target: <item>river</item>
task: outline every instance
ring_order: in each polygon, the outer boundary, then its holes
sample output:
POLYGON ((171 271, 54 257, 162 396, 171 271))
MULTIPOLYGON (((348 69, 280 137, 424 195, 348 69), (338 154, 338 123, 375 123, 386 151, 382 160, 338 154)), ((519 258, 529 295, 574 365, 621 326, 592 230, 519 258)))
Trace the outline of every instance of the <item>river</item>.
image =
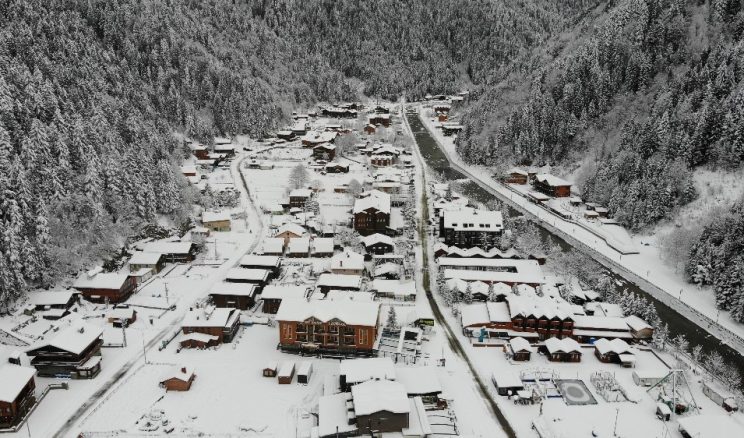
MULTIPOLYGON (((610 272, 616 281, 616 287, 620 289, 626 289, 644 297, 655 305, 658 314, 662 321, 668 325, 671 338, 683 333, 690 343, 690 348, 695 345, 701 345, 705 354, 714 351, 720 353, 727 362, 737 367, 744 382, 744 357, 728 345, 724 344, 694 323, 687 319, 665 304, 644 291, 635 284, 615 274, 610 272)), ((406 116, 422 156, 426 162, 429 169, 448 181, 468 178, 450 167, 447 158, 434 139, 428 132, 416 114, 406 114, 406 116)), ((484 203, 496 197, 472 181, 468 181, 462 185, 463 189, 463 195, 478 202, 484 203)), ((563 251, 575 251, 573 247, 560 237, 540 228, 543 237, 550 237, 557 242, 563 251)), ((510 217, 521 214, 508 206, 510 217)))

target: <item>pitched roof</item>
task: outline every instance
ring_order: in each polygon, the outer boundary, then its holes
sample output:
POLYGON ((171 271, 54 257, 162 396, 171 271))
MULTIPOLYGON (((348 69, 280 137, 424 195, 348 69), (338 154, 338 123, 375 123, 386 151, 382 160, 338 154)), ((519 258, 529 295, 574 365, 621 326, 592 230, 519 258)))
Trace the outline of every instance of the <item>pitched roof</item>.
POLYGON ((12 364, 5 364, 0 369, 0 401, 10 403, 14 402, 28 382, 32 379, 36 372, 37 371, 33 368, 26 367, 12 364))
POLYGON ((202 213, 202 223, 216 222, 221 221, 230 221, 230 215, 228 211, 214 212, 210 211, 206 211, 202 213))
POLYGON ((451 228, 458 231, 482 231, 499 232, 503 230, 503 217, 501 211, 482 210, 467 208, 456 210, 445 210, 443 215, 445 228, 451 228))
POLYGON ((312 244, 313 242, 313 251, 316 253, 332 253, 334 249, 334 238, 314 238, 312 244))
POLYGON ((29 300, 31 304, 39 306, 46 305, 63 305, 68 303, 75 292, 67 290, 68 291, 47 291, 33 292, 28 294, 29 300))
POLYGON ((384 213, 390 213, 391 209, 391 199, 389 194, 375 190, 369 191, 367 196, 357 199, 354 204, 353 212, 356 213, 362 212, 368 209, 373 208, 384 213))
POLYGON ((160 381, 161 383, 168 380, 175 379, 187 382, 191 379, 194 375, 193 369, 185 367, 173 366, 164 372, 161 376, 160 381))
POLYGON ((410 413, 410 407, 405 389, 401 383, 385 380, 369 381, 361 383, 352 387, 352 395, 354 403, 354 410, 357 416, 364 415, 368 415, 383 411, 394 413, 410 413))
POLYGON ((134 252, 129 261, 129 265, 153 265, 157 264, 162 256, 163 255, 159 253, 145 252, 134 252))
POLYGON ((581 353, 581 349, 578 342, 571 338, 565 338, 561 339, 552 337, 545 341, 545 346, 550 354, 561 352, 566 353, 577 352, 581 353))
POLYGON ((375 244, 379 243, 383 243, 391 246, 395 246, 394 245, 393 239, 389 236, 380 233, 376 233, 364 237, 362 240, 365 247, 368 247, 375 244))
POLYGON ((357 275, 345 275, 324 273, 320 275, 316 284, 319 287, 342 288, 354 288, 358 289, 361 288, 361 276, 357 275))
POLYGON ((396 380, 396 370, 392 360, 388 357, 375 357, 369 358, 346 359, 341 361, 339 365, 339 374, 345 376, 345 380, 347 384, 355 384, 370 380, 396 380))
POLYGON ((217 308, 209 307, 205 309, 195 309, 188 312, 185 316, 182 323, 182 327, 224 327, 231 326, 236 319, 239 319, 240 313, 236 308, 217 308))
POLYGON ((76 280, 73 286, 77 289, 114 289, 119 290, 128 279, 128 274, 122 273, 97 273, 96 275, 90 276, 88 274, 84 273, 76 280))
MULTIPOLYGON (((209 291, 209 295, 247 296, 249 297, 255 295, 256 285, 251 283, 229 282, 222 282, 214 285, 209 291)), ((234 268, 230 271, 250 271, 246 273, 239 272, 231 276, 228 274, 227 278, 239 278, 250 279, 265 278, 268 272, 264 270, 252 269, 234 268), (245 275, 245 277, 240 277, 241 275, 245 275)))
POLYGON ((323 322, 327 322, 336 319, 341 321, 349 325, 376 326, 379 315, 379 303, 375 303, 351 301, 336 301, 318 300, 308 301, 301 299, 283 299, 276 316, 276 320, 281 321, 304 321, 310 318, 314 318, 323 322))
POLYGON ((570 186, 573 184, 554 175, 548 174, 538 174, 534 177, 537 181, 548 185, 552 187, 565 186, 570 186))
POLYGON ((364 261, 364 256, 346 248, 343 252, 332 257, 331 262, 331 270, 347 269, 356 270, 362 270, 365 268, 364 261))
POLYGON ((26 351, 31 351, 48 346, 52 347, 75 354, 79 354, 101 337, 103 333, 102 329, 88 324, 81 321, 75 321, 69 326, 61 330, 49 342, 43 343, 39 343, 26 351))
POLYGON ((309 288, 305 285, 295 286, 297 285, 266 285, 262 291, 261 295, 262 299, 301 299, 305 297, 309 288))

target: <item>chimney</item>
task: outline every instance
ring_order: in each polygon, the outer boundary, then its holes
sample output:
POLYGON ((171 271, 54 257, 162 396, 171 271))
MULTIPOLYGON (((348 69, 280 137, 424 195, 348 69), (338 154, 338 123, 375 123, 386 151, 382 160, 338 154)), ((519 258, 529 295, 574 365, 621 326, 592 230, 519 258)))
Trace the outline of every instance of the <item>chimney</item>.
POLYGON ((186 374, 187 372, 187 371, 186 367, 182 367, 181 370, 182 373, 186 374))

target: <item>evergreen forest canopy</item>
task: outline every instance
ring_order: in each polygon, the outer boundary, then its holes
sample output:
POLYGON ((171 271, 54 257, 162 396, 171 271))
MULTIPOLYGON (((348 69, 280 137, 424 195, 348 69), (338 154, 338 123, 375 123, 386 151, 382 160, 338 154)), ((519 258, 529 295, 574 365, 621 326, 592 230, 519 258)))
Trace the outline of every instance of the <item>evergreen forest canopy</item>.
MULTIPOLYGON (((584 198, 606 204, 618 219, 634 230, 653 224, 697 196, 690 175, 701 166, 736 170, 744 159, 743 15, 741 0, 513 0, 273 0, 119 0, 0 0, 0 303, 7 303, 29 287, 46 286, 110 254, 124 238, 162 215, 181 223, 201 196, 188 187, 177 169, 186 152, 174 132, 209 142, 216 135, 264 135, 284 123, 292 106, 360 98, 360 94, 391 99, 472 89, 471 102, 461 111, 465 129, 458 141, 458 151, 468 161, 497 166, 546 163, 570 166, 585 156, 596 157, 587 167, 581 186, 584 198)), ((715 282, 712 267, 707 282, 715 282)))

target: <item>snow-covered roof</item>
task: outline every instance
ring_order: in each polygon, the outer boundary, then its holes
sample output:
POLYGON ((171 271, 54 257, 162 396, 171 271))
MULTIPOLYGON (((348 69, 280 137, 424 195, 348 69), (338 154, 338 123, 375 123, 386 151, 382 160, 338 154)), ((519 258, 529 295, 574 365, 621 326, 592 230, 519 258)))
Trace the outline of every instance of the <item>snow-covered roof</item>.
POLYGON ((572 318, 573 312, 571 306, 566 302, 562 300, 554 300, 547 297, 527 297, 519 295, 509 295, 506 299, 509 305, 510 316, 513 318, 518 316, 525 317, 533 316, 537 319, 544 317, 549 320, 556 318, 563 320, 572 318))
POLYGON ((402 297, 407 296, 416 296, 416 286, 414 281, 389 280, 385 279, 374 279, 371 284, 370 290, 375 291, 379 294, 389 294, 402 297))
POLYGON ((489 302, 485 303, 475 303, 461 306, 461 322, 463 327, 482 326, 492 323, 503 323, 510 322, 509 309, 506 302, 489 302))
POLYGON ((730 416, 722 414, 702 414, 679 418, 678 422, 680 429, 684 430, 688 436, 698 438, 710 438, 729 437, 744 436, 744 427, 730 416))
POLYGON ((498 232, 503 231, 503 219, 501 211, 493 211, 465 208, 458 210, 446 210, 443 215, 444 221, 444 228, 450 228, 459 231, 475 231, 498 232))
POLYGON ((516 371, 510 370, 502 370, 492 371, 492 380, 495 385, 499 388, 523 388, 523 383, 519 375, 516 371))
POLYGON ((310 243, 310 239, 307 237, 303 238, 298 238, 290 239, 288 247, 288 253, 293 254, 305 254, 309 253, 310 243))
POLYGON ((159 241, 147 243, 143 248, 143 252, 165 254, 187 254, 191 250, 192 242, 159 241))
POLYGON ((327 143, 321 143, 314 147, 313 149, 318 149, 327 150, 331 151, 336 149, 336 145, 335 144, 327 143))
POLYGON ((526 176, 528 176, 528 172, 526 170, 519 168, 517 168, 515 167, 510 169, 505 173, 510 174, 516 174, 526 176))
POLYGON ((279 235, 284 233, 288 233, 296 235, 301 236, 305 234, 305 229, 298 224, 292 223, 287 223, 278 229, 276 234, 279 235))
POLYGON ((618 317, 592 316, 576 315, 574 318, 574 329, 595 329, 621 331, 628 331, 629 328, 624 318, 618 317))
POLYGON ((612 303, 600 302, 597 306, 595 310, 595 314, 598 312, 602 314, 598 316, 615 317, 625 317, 624 313, 620 305, 612 303))
POLYGON ((626 316, 625 321, 630 328, 635 331, 645 330, 654 328, 645 321, 639 317, 635 315, 631 315, 627 317, 626 316))
POLYGON ((128 279, 128 274, 122 273, 98 273, 95 275, 91 276, 84 272, 74 283, 73 287, 77 289, 108 289, 119 290, 128 279))
POLYGON ((202 213, 202 223, 207 223, 225 221, 230 221, 230 216, 229 212, 224 211, 218 212, 206 211, 202 213))
POLYGON ((344 275, 324 273, 320 275, 316 284, 318 287, 341 288, 352 288, 361 289, 361 276, 357 275, 344 275))
POLYGON ((146 252, 134 252, 129 261, 129 265, 156 265, 159 261, 163 254, 158 253, 146 252))
POLYGON ((278 267, 281 260, 279 256, 259 255, 250 254, 242 257, 239 264, 242 266, 260 266, 270 268, 278 267))
POLYGON ((30 348, 27 351, 35 350, 46 346, 50 346, 74 354, 79 354, 98 339, 102 336, 103 332, 101 328, 93 326, 81 321, 75 321, 69 326, 61 330, 48 342, 44 343, 40 343, 30 348))
POLYGON ((404 385, 393 381, 383 380, 374 380, 361 383, 352 387, 352 394, 354 405, 354 410, 357 416, 364 415, 370 415, 379 412, 384 411, 401 414, 410 412, 410 407, 404 385))
POLYGON ((546 282, 541 268, 537 261, 533 260, 492 259, 491 259, 491 261, 500 262, 499 266, 512 269, 508 270, 499 271, 488 271, 473 269, 445 269, 444 274, 446 279, 456 278, 468 281, 483 281, 489 283, 494 283, 499 282, 517 284, 542 284, 546 282))
POLYGON ((192 369, 186 367, 172 366, 161 375, 160 382, 164 382, 168 380, 175 379, 187 382, 193 377, 194 373, 192 369))
POLYGON ((546 184, 552 187, 565 186, 570 186, 573 184, 554 175, 548 174, 537 174, 535 177, 536 181, 546 184))
POLYGON ((389 194, 376 190, 372 190, 368 192, 367 196, 357 199, 354 204, 353 212, 356 213, 362 212, 368 209, 373 208, 384 213, 390 213, 391 209, 391 199, 389 194))
POLYGON ((75 292, 67 290, 65 291, 48 291, 32 292, 28 294, 30 304, 37 306, 43 306, 64 305, 68 303, 75 292))
POLYGON ((396 369, 392 360, 387 357, 376 357, 372 358, 363 358, 342 360, 339 365, 339 374, 345 376, 345 380, 347 384, 354 384, 370 380, 396 380, 396 369))
POLYGON ((442 388, 437 373, 436 367, 431 366, 405 367, 401 366, 396 368, 396 381, 402 384, 405 388, 406 392, 409 396, 436 393, 442 393, 442 388))
POLYGON ((393 263, 387 262, 376 266, 374 270, 374 276, 377 277, 383 276, 389 274, 399 274, 400 270, 400 265, 393 263))
POLYGON ((534 352, 534 349, 529 342, 525 338, 521 337, 514 337, 509 341, 510 347, 513 352, 518 352, 523 351, 534 352))
POLYGON ((617 339, 609 340, 605 338, 602 338, 595 341, 594 345, 598 352, 603 355, 608 353, 623 354, 634 354, 635 352, 627 343, 621 339, 617 339))
POLYGON ((119 308, 115 308, 108 312, 107 317, 111 319, 117 319, 122 320, 129 319, 133 318, 136 312, 134 308, 129 307, 125 308, 117 307, 119 308))
MULTIPOLYGON (((222 282, 214 285, 209 291, 209 295, 232 296, 245 296, 250 297, 255 295, 256 284, 250 283, 226 282, 222 282)), ((236 270, 245 271, 260 271, 253 273, 250 272, 245 275, 251 279, 258 277, 259 274, 264 276, 260 278, 265 278, 266 274, 266 271, 260 270, 251 270, 240 268, 234 268, 230 271, 236 270)), ((241 272, 235 275, 241 275, 244 273, 241 272)), ((228 278, 236 278, 228 275, 228 278)))
POLYGON ((18 396, 29 381, 35 375, 36 371, 34 368, 27 367, 11 364, 5 364, 0 369, 0 402, 13 403, 18 396))
POLYGON ((302 137, 302 142, 319 143, 332 142, 337 136, 337 132, 331 131, 325 131, 320 133, 316 132, 309 132, 302 137))
POLYGON ((340 270, 362 270, 365 268, 364 261, 364 256, 346 248, 342 253, 337 254, 331 258, 331 271, 340 270))
POLYGON ((357 429, 356 424, 349 424, 347 403, 351 398, 351 393, 341 393, 323 396, 318 399, 318 436, 323 437, 330 437, 336 434, 346 434, 357 429))
POLYGON ((209 307, 205 309, 195 309, 187 312, 183 320, 182 327, 227 327, 232 325, 240 316, 240 312, 234 308, 217 308, 209 307))
POLYGON ((312 244, 313 242, 313 251, 316 253, 332 253, 334 250, 334 238, 314 238, 312 244))
POLYGON ((309 189, 295 189, 291 191, 290 190, 289 196, 291 197, 295 197, 308 198, 312 196, 312 191, 309 189))
POLYGON ((314 318, 323 322, 327 322, 335 319, 350 325, 356 325, 372 327, 377 325, 379 314, 379 303, 374 303, 351 301, 336 301, 320 300, 308 301, 301 299, 283 299, 276 316, 276 320, 281 321, 303 321, 314 318))
POLYGON ((205 343, 205 344, 213 341, 217 341, 219 338, 216 336, 210 335, 203 333, 195 332, 183 335, 179 338, 179 342, 186 341, 192 341, 205 343))
POLYGON ((284 248, 284 239, 280 238, 264 238, 262 248, 263 248, 263 252, 278 253, 282 252, 284 248))
POLYGON ((551 337, 545 341, 545 346, 550 354, 561 352, 566 353, 577 352, 581 352, 580 346, 578 342, 571 338, 566 338, 560 339, 555 337, 551 337))
POLYGON ((378 233, 377 233, 366 236, 362 239, 365 247, 368 247, 378 243, 383 243, 391 246, 395 246, 393 240, 390 236, 378 233))
POLYGON ((262 299, 300 299, 304 298, 308 290, 308 286, 304 285, 296 286, 298 285, 266 285, 261 293, 262 299))

